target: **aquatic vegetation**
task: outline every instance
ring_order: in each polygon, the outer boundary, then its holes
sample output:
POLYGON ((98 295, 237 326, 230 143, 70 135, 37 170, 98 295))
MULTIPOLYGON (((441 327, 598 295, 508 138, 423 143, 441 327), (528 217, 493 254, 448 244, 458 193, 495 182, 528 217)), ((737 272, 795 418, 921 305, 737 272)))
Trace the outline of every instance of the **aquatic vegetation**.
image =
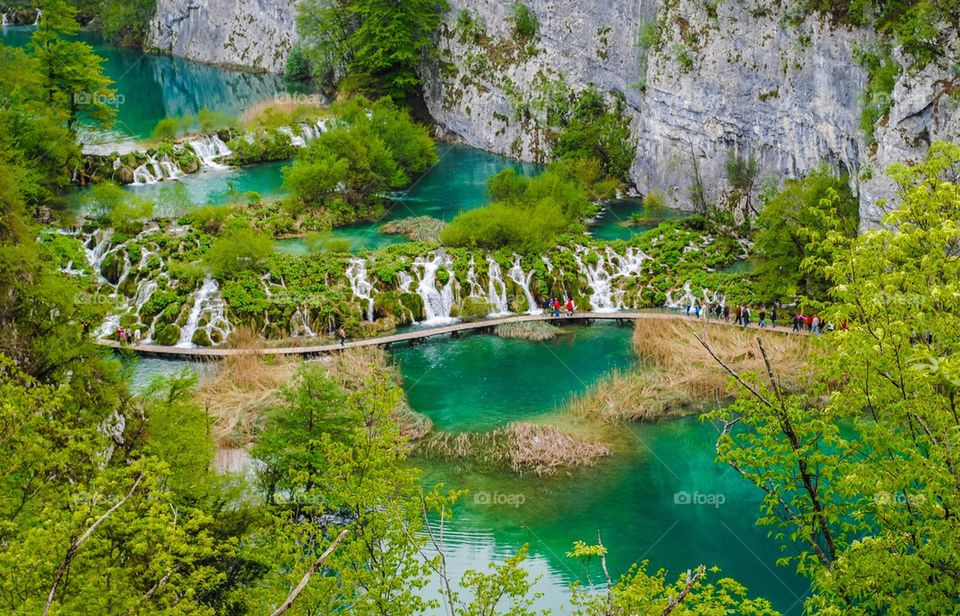
POLYGON ((497 325, 494 329, 494 334, 500 337, 536 341, 548 340, 562 334, 562 330, 546 322, 540 321, 529 322, 511 323, 497 325))
POLYGON ((756 349, 756 338, 761 337, 772 361, 777 365, 785 391, 796 391, 813 370, 814 344, 809 338, 753 329, 749 330, 691 319, 690 321, 636 321, 632 344, 642 363, 635 369, 618 371, 600 380, 592 390, 572 400, 565 411, 579 417, 598 419, 604 422, 649 421, 701 412, 712 408, 719 402, 732 400, 737 389, 730 382, 729 375, 696 338, 701 336, 727 365, 738 371, 759 373, 765 370, 763 359, 756 349))
POLYGON ((604 444, 587 440, 571 435, 556 427, 523 422, 517 422, 485 432, 468 432, 452 433, 440 431, 432 431, 414 443, 415 453, 428 458, 457 461, 488 469, 508 468, 514 472, 521 474, 529 472, 539 476, 555 474, 563 470, 581 466, 593 466, 602 458, 612 455, 610 449, 604 444))
POLYGON ((419 217, 405 218, 392 221, 385 224, 380 227, 381 233, 404 235, 411 241, 420 242, 439 242, 440 235, 446 223, 443 221, 427 216, 417 216, 419 217))

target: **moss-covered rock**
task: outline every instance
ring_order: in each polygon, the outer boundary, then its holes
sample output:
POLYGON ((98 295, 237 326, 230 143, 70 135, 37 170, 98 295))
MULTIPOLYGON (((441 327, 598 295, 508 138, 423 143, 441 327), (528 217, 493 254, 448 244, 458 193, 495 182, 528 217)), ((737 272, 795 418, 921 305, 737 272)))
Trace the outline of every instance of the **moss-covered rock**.
POLYGON ((481 320, 492 312, 492 306, 486 299, 479 297, 471 296, 464 299, 460 307, 459 314, 460 319, 468 322, 481 320))
POLYGON ((200 329, 198 328, 195 332, 192 338, 192 343, 198 346, 205 347, 212 346, 213 342, 210 337, 204 329, 200 329))
POLYGON ((163 346, 171 346, 176 344, 179 339, 181 331, 177 325, 172 323, 164 326, 159 330, 155 337, 156 343, 163 346))

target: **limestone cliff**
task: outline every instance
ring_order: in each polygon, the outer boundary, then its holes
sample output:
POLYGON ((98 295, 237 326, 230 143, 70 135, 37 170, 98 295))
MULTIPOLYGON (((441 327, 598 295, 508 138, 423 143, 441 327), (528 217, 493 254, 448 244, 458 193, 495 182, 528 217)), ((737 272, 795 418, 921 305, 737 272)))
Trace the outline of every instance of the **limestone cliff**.
POLYGON ((157 0, 156 12, 150 24, 146 47, 203 62, 226 66, 247 68, 275 73, 283 72, 286 58, 295 36, 295 6, 298 0, 157 0))
MULTIPOLYGON (((604 92, 624 96, 637 146, 631 175, 638 190, 662 189, 678 207, 692 207, 690 189, 698 176, 709 200, 725 193, 727 153, 756 157, 761 165, 761 182, 797 176, 825 162, 847 173, 861 196, 861 217, 868 226, 879 218, 878 202, 894 194, 882 171, 892 161, 919 159, 932 139, 960 139, 960 100, 957 70, 960 46, 955 39, 938 60, 920 71, 908 67, 897 82, 890 111, 876 131, 876 144, 867 144, 859 125, 861 102, 867 76, 856 56, 857 49, 873 45, 875 32, 834 25, 826 17, 793 15, 794 3, 764 0, 525 0, 539 21, 538 35, 529 41, 518 40, 510 14, 513 3, 507 0, 449 0, 450 9, 440 35, 440 55, 422 68, 427 106, 440 128, 477 147, 530 160, 543 160, 549 153, 548 130, 544 123, 551 97, 593 85, 604 92), (641 32, 654 27, 659 34, 655 42, 640 46, 641 32)), ((295 0, 159 0, 150 40, 155 47, 198 60, 280 72, 294 36, 295 0)))

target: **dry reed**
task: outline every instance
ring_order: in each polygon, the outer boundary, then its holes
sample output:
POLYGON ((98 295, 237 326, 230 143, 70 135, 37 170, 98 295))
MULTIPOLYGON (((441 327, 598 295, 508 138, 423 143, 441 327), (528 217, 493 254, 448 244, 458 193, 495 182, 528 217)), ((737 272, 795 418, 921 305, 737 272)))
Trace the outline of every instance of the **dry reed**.
POLYGON ((539 476, 556 474, 559 470, 582 466, 592 466, 601 458, 611 455, 611 451, 606 445, 576 437, 556 427, 520 422, 485 432, 464 432, 460 433, 432 432, 416 444, 418 453, 426 457, 453 460, 463 460, 482 467, 507 467, 519 474, 531 472, 539 476))
POLYGON ((681 321, 637 320, 632 344, 641 360, 641 366, 633 370, 616 372, 603 379, 589 392, 570 401, 568 409, 575 416, 597 418, 605 422, 630 421, 647 421, 701 411, 704 405, 731 398, 735 390, 730 384, 728 374, 702 346, 695 336, 700 335, 726 364, 738 372, 764 372, 765 368, 757 343, 757 337, 761 336, 772 365, 788 390, 798 388, 800 377, 809 372, 811 345, 807 337, 753 329, 746 330, 717 324, 691 323, 681 321))
POLYGON ((540 321, 531 321, 527 322, 507 323, 495 326, 494 331, 495 335, 505 338, 517 339, 535 341, 541 341, 551 339, 562 333, 560 329, 546 322, 540 321))

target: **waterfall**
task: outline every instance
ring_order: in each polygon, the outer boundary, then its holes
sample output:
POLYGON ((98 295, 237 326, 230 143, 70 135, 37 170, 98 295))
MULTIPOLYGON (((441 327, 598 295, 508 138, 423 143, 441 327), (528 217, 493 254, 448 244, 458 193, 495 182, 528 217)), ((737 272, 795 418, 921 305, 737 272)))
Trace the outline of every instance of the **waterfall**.
POLYGON ((228 167, 218 162, 220 158, 232 155, 232 152, 226 144, 220 139, 218 135, 214 134, 201 137, 190 141, 189 144, 200 160, 203 167, 218 169, 224 169, 228 167))
POLYGON ((7 13, 3 11, 2 16, 2 24, 0 24, 4 27, 8 26, 8 22, 7 13))
POLYGON ((401 271, 397 273, 399 284, 398 282, 398 287, 401 292, 407 293, 411 292, 411 287, 413 282, 413 278, 406 271, 401 271))
POLYGON ((373 284, 367 280, 367 271, 365 259, 351 259, 345 273, 350 283, 351 289, 355 297, 363 301, 367 301, 366 312, 367 321, 374 322, 374 302, 373 295, 374 291, 373 284))
POLYGON ((298 308, 291 317, 290 329, 293 336, 300 336, 315 337, 316 335, 309 323, 310 317, 308 308, 298 308))
POLYGON ((103 228, 95 230, 88 239, 83 244, 86 257, 94 272, 98 279, 102 282, 101 267, 103 260, 110 251, 109 249, 111 244, 112 230, 103 228))
POLYGON ((691 290, 691 283, 689 280, 684 283, 683 290, 683 294, 678 298, 673 297, 676 290, 668 291, 666 295, 666 307, 671 309, 686 310, 692 311, 698 301, 696 297, 691 290))
MULTIPOLYGON (((178 178, 182 175, 182 171, 176 163, 170 161, 165 156, 163 160, 158 161, 154 156, 147 154, 147 160, 141 165, 134 170, 134 178, 133 185, 139 185, 154 184, 161 181, 168 180, 174 180, 178 178)), ((114 160, 114 169, 119 168, 119 158, 114 160)))
POLYGON ((119 313, 108 315, 105 320, 97 330, 93 334, 94 338, 99 339, 103 339, 110 338, 119 327, 120 325, 121 314, 119 313))
POLYGON ((475 260, 473 255, 471 255, 466 279, 469 290, 469 296, 476 297, 484 297, 482 288, 478 281, 475 269, 475 260))
POLYGON ((643 262, 651 258, 641 251, 633 248, 628 248, 625 255, 620 255, 608 246, 602 254, 596 255, 596 261, 592 265, 584 261, 584 257, 591 252, 586 247, 577 247, 573 253, 580 272, 586 279, 591 292, 589 299, 591 310, 598 312, 612 312, 624 308, 623 301, 624 291, 616 287, 614 283, 617 279, 635 277, 642 271, 643 262))
POLYGON ((34 26, 38 25, 42 15, 42 11, 41 9, 37 9, 35 20, 33 24, 34 26))
POLYGON ((298 134, 295 134, 291 128, 285 126, 277 128, 277 131, 289 137, 292 146, 300 148, 304 147, 306 145, 306 141, 303 137, 298 134))
MULTIPOLYGON (((506 290, 506 284, 502 276, 502 270, 499 264, 492 257, 488 256, 488 278, 487 299, 493 308, 492 316, 498 316, 510 313, 506 290)), ((530 308, 534 307, 532 303, 530 308)))
POLYGON ((437 325, 453 322, 457 319, 451 318, 451 311, 454 304, 454 295, 453 286, 455 282, 452 259, 442 253, 435 253, 432 259, 421 257, 416 258, 413 265, 419 279, 417 288, 417 292, 423 300, 425 317, 423 324, 428 325, 437 325), (441 288, 437 287, 437 273, 442 265, 450 277, 441 288))
POLYGON ((524 272, 521 266, 521 259, 519 255, 514 255, 514 260, 513 265, 508 272, 508 276, 519 286, 523 292, 527 302, 527 314, 533 315, 542 313, 529 287, 533 274, 533 269, 528 273, 524 272))
POLYGON ((122 164, 120 157, 119 156, 114 159, 113 164, 113 170, 115 171, 119 170, 122 164))
POLYGON ((208 277, 204 281, 199 289, 194 294, 194 302, 187 320, 182 329, 176 347, 189 348, 194 346, 192 342, 194 335, 198 330, 201 319, 205 314, 208 318, 203 330, 209 335, 218 331, 225 339, 230 330, 225 315, 225 302, 218 296, 218 285, 213 279, 208 277))

